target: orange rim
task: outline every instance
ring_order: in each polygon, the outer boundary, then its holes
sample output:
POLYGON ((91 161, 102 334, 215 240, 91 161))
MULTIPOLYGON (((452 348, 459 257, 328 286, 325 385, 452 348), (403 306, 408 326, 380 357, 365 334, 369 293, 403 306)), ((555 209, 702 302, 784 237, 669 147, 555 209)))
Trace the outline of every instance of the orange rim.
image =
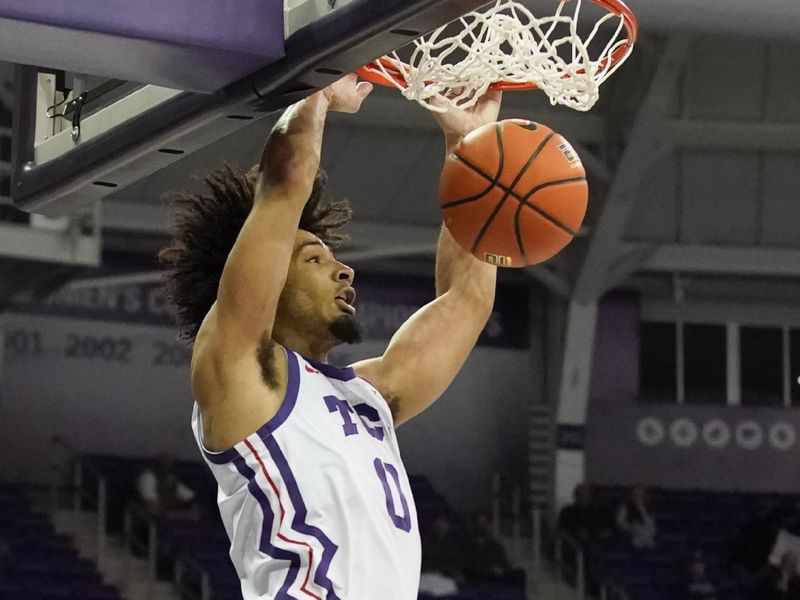
MULTIPOLYGON (((621 0, 591 0, 592 2, 621 17, 628 34, 625 44, 621 45, 612 53, 608 64, 601 65, 600 72, 612 66, 627 56, 638 38, 639 28, 638 19, 629 7, 621 0)), ((399 86, 405 88, 407 84, 401 70, 407 72, 411 69, 407 64, 400 62, 400 69, 396 65, 396 61, 385 56, 360 67, 356 72, 360 78, 375 84, 391 87, 399 86), (380 69, 379 64, 385 69, 386 74, 380 69)), ((490 90, 515 91, 537 89, 536 84, 531 82, 521 83, 499 81, 490 85, 490 90)))

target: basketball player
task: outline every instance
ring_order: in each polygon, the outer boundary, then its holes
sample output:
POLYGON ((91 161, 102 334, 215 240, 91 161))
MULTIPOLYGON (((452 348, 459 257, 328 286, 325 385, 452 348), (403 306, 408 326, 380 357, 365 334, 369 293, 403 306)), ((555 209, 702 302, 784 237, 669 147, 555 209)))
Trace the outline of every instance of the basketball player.
MULTIPOLYGON (((431 405, 451 383, 473 347, 493 307, 496 270, 462 250, 443 228, 437 249, 436 299, 413 315, 393 337, 384 355, 340 369, 326 363, 328 352, 338 344, 358 341, 353 270, 338 260, 330 246, 342 237, 335 230, 349 220, 350 207, 329 197, 319 165, 324 124, 329 111, 356 113, 372 86, 351 75, 287 109, 269 135, 259 167, 246 174, 227 167, 209 176, 210 195, 179 197, 175 237, 161 255, 171 273, 171 291, 184 331, 194 339, 191 378, 195 399, 193 429, 203 455, 219 483, 218 506, 231 543, 230 555, 239 575, 244 599, 415 600, 420 570, 420 543, 414 503, 393 430, 431 405)), ((498 117, 500 94, 488 94, 470 111, 452 111, 437 117, 449 147, 469 131, 498 117)))

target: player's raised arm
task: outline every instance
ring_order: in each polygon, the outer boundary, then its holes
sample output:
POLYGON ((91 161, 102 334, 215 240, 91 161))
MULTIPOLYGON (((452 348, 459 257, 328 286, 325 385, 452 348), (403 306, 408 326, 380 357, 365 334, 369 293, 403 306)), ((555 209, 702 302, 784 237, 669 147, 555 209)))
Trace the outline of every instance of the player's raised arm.
POLYGON ((223 352, 248 351, 271 334, 278 300, 284 285, 302 210, 310 195, 319 166, 324 125, 328 111, 356 112, 370 88, 357 86, 355 75, 350 76, 292 106, 283 114, 270 135, 261 160, 252 209, 227 259, 220 283, 217 302, 210 315, 214 320, 214 334, 224 348, 223 352))
POLYGON ((160 256, 169 273, 166 281, 183 333, 194 340, 192 356, 192 387, 206 426, 213 421, 215 435, 209 437, 212 446, 221 447, 238 441, 271 416, 282 400, 280 389, 285 364, 277 360, 283 355, 273 343, 276 314, 292 262, 302 255, 298 226, 303 219, 327 231, 349 220, 349 209, 342 203, 328 201, 319 165, 324 125, 329 111, 356 112, 372 85, 358 82, 352 74, 288 108, 270 133, 259 165, 247 175, 230 166, 216 171, 207 178, 210 195, 179 194, 176 199, 173 238, 160 256), (266 393, 259 392, 265 382, 266 393))
MULTIPOLYGON (((354 365, 356 372, 373 383, 391 405, 397 426, 423 411, 441 395, 453 380, 474 346, 492 311, 496 281, 496 268, 477 259, 460 247, 444 226, 439 237, 436 262, 436 299, 416 312, 394 335, 383 357, 363 361, 354 365)), ((471 109, 434 114, 445 136, 448 152, 470 131, 497 119, 501 98, 499 92, 490 92, 471 109)))

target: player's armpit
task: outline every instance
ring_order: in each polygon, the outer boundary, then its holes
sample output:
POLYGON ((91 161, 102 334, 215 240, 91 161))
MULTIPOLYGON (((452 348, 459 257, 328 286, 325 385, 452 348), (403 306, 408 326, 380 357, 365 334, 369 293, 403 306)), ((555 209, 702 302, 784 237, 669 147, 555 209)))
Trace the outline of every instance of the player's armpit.
POLYGON ((286 392, 288 377, 286 353, 282 347, 269 340, 248 354, 239 355, 237 359, 224 360, 208 346, 201 345, 195 348, 192 365, 191 380, 193 394, 201 410, 204 441, 208 450, 216 451, 226 450, 247 437, 272 418, 279 410, 286 392))

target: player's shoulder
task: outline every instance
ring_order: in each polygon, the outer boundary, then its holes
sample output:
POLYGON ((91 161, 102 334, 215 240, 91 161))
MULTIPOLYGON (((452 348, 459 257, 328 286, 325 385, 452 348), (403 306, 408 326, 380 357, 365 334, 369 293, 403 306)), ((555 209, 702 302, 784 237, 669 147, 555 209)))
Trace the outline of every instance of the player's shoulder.
POLYGON ((285 420, 294 405, 295 395, 289 371, 292 356, 276 343, 266 343, 251 352, 247 360, 219 363, 212 352, 200 356, 193 362, 191 387, 202 417, 202 438, 207 449, 212 452, 225 451, 268 424, 274 429, 281 422, 285 420))
POLYGON ((360 361, 351 365, 359 380, 363 381, 389 410, 394 423, 396 424, 400 408, 400 402, 398 396, 392 393, 392 387, 390 383, 390 378, 386 376, 386 370, 382 359, 379 357, 360 361))
POLYGON ((201 406, 218 403, 216 401, 265 392, 270 396, 281 397, 287 379, 288 361, 288 351, 266 335, 258 345, 232 349, 229 344, 221 342, 211 328, 200 332, 194 343, 191 366, 191 381, 195 397, 201 406))

